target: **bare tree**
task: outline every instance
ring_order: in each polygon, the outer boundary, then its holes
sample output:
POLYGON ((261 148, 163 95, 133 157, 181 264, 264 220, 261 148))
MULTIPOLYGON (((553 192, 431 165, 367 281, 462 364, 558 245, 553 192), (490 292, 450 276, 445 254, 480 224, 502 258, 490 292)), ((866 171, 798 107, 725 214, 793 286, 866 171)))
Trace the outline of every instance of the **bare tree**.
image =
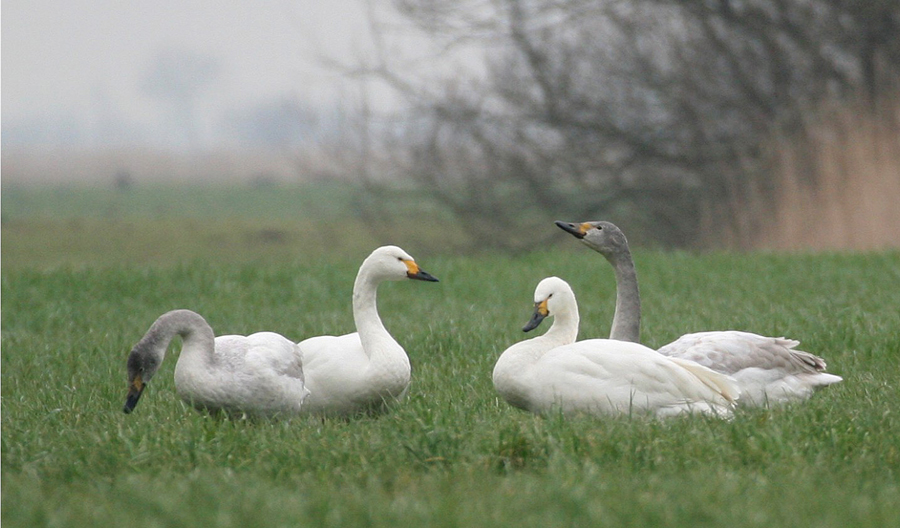
MULTIPOLYGON (((468 70, 411 69, 377 43, 371 59, 356 71, 390 83, 409 104, 402 128, 380 129, 378 145, 370 137, 367 147, 393 154, 393 166, 434 194, 463 224, 476 244, 515 249, 543 242, 546 220, 556 217, 577 219, 614 216, 626 223, 653 225, 656 241, 668 245, 701 244, 700 226, 714 226, 713 234, 746 244, 756 218, 736 213, 750 202, 765 207, 775 188, 766 176, 762 140, 774 131, 801 127, 807 109, 826 99, 840 99, 864 92, 872 98, 900 66, 900 2, 874 0, 861 9, 848 0, 710 0, 705 2, 635 1, 476 0, 448 4, 423 0, 404 0, 393 3, 405 24, 427 37, 434 50, 430 64, 455 64, 454 58, 469 57, 468 70)), ((390 29, 383 25, 375 27, 382 35, 390 29)))

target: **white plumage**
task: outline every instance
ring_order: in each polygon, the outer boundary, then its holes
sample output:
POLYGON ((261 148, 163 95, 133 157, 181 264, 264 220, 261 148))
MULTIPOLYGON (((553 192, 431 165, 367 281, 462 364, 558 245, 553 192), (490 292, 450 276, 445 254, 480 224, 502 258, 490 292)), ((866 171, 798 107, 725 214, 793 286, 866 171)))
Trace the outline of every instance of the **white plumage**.
POLYGON ((493 373, 493 382, 498 393, 512 405, 538 414, 559 410, 566 414, 610 415, 646 412, 662 417, 688 413, 701 413, 724 417, 730 416, 732 406, 741 392, 734 380, 691 361, 667 358, 641 344, 603 339, 594 339, 576 342, 579 318, 574 294, 566 282, 554 276, 541 281, 535 292, 535 316, 525 330, 536 327, 544 316, 554 315, 554 323, 544 335, 518 343, 508 348, 497 361, 493 373))
POLYGON ((376 297, 377 285, 386 280, 402 280, 407 278, 430 281, 438 281, 434 277, 419 269, 412 257, 397 246, 385 246, 375 250, 361 265, 353 289, 353 313, 357 332, 341 336, 320 336, 307 339, 299 343, 310 396, 305 406, 307 413, 344 414, 377 409, 405 395, 410 379, 410 363, 405 351, 386 330, 377 312, 376 297))

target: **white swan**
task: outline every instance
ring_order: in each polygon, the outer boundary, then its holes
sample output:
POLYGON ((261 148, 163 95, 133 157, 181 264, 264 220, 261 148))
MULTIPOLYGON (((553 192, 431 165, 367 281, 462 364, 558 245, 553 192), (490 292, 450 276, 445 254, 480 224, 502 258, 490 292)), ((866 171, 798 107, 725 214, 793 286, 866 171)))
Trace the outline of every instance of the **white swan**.
POLYGON ((665 357, 640 344, 606 339, 594 339, 575 342, 579 321, 577 303, 569 284, 556 277, 549 277, 539 283, 535 292, 535 314, 523 330, 528 331, 536 327, 545 316, 553 315, 555 319, 551 327, 544 335, 520 342, 508 348, 498 359, 493 372, 493 381, 496 391, 511 405, 537 413, 546 413, 557 409, 566 414, 583 413, 596 415, 627 414, 633 412, 648 412, 660 417, 694 412, 723 417, 731 416, 731 407, 741 393, 734 380, 690 361, 665 357))
POLYGON ((168 312, 159 317, 130 352, 127 362, 129 389, 124 409, 125 414, 133 411, 147 384, 156 373, 174 336, 179 334, 183 339, 182 351, 175 367, 175 383, 177 392, 182 399, 198 409, 212 411, 231 411, 263 416, 299 414, 309 393, 304 384, 304 375, 297 345, 281 335, 270 332, 255 333, 248 336, 229 335, 214 337, 213 330, 203 317, 193 311, 181 309, 168 312))
POLYGON ((419 269, 413 258, 397 246, 385 246, 375 250, 361 265, 353 289, 353 313, 357 332, 341 336, 318 336, 299 342, 307 385, 311 393, 304 407, 307 412, 329 414, 347 414, 360 411, 380 409, 385 404, 402 397, 406 392, 410 379, 410 363, 405 351, 385 329, 377 312, 376 291, 378 284, 386 280, 416 279, 437 282, 436 278, 419 269))
MULTIPOLYGON (((825 372, 826 362, 818 356, 794 349, 800 342, 780 337, 776 338, 738 331, 715 331, 687 334, 657 351, 665 356, 688 359, 735 378, 741 386, 740 404, 744 406, 762 406, 806 399, 818 388, 842 381, 841 377, 825 372)), ((602 221, 578 223, 571 223, 556 221, 556 225, 584 242, 587 246, 603 255, 614 268, 617 285, 617 297, 615 315, 609 338, 639 343, 641 310, 638 284, 633 260, 624 233, 612 223, 602 221)))

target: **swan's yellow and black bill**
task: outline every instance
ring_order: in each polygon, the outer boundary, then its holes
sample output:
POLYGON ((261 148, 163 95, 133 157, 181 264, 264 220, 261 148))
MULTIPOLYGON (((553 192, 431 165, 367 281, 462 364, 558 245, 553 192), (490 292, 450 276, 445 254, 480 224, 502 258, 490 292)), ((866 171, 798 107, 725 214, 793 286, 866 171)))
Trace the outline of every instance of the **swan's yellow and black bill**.
POLYGON ((556 221, 555 224, 562 229, 567 232, 580 239, 586 235, 587 231, 591 227, 590 224, 584 223, 578 224, 560 221, 556 221))
POLYGON ((406 265, 408 269, 407 273, 407 277, 411 279, 421 280, 435 282, 440 282, 437 278, 422 270, 418 266, 414 261, 410 260, 402 260, 406 265))
POLYGON ((136 406, 141 395, 146 386, 143 382, 141 376, 137 375, 132 383, 130 384, 128 393, 124 407, 123 412, 127 414, 132 412, 135 407, 136 406))
POLYGON ((547 317, 549 313, 547 306, 547 300, 535 303, 535 309, 531 320, 523 327, 523 331, 527 332, 539 326, 543 319, 547 317))

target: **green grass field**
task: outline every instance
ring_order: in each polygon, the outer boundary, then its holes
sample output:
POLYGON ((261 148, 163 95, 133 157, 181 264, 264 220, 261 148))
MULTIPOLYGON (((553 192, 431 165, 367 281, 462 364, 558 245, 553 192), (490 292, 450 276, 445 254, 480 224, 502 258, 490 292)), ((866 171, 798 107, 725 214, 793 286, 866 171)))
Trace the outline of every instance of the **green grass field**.
MULTIPOLYGON (((333 230, 339 250, 328 252, 329 239, 284 238, 271 253, 254 253, 251 246, 205 246, 167 257, 163 250, 141 262, 139 239, 124 249, 103 242, 91 251, 77 238, 75 253, 57 248, 69 234, 58 226, 91 220, 86 214, 15 209, 4 191, 2 296, 2 520, 5 526, 667 526, 900 526, 900 253, 802 255, 635 252, 645 308, 644 341, 658 347, 689 331, 733 328, 801 339, 803 349, 823 356, 844 382, 819 393, 807 403, 773 410, 740 411, 732 422, 687 417, 661 422, 638 417, 610 419, 537 418, 498 401, 489 378, 496 358, 508 345, 526 337, 520 329, 531 314, 533 286, 546 275, 568 279, 580 299, 583 338, 605 336, 613 314, 613 275, 600 256, 565 239, 559 249, 514 256, 441 254, 436 245, 423 249, 400 232, 398 241, 441 283, 387 283, 379 291, 379 309, 387 327, 410 354, 414 374, 409 398, 385 415, 351 420, 305 418, 286 422, 215 419, 184 406, 174 393, 175 352, 169 356, 132 415, 123 414, 126 353, 161 312, 182 306, 202 313, 219 334, 272 330, 293 338, 351 332, 350 291, 357 268, 373 241, 333 230), (51 249, 22 255, 22 248, 42 241, 51 249), (11 232, 30 229, 35 240, 11 232)), ((118 240, 121 224, 154 232, 171 220, 131 212, 108 224, 107 235, 118 240)), ((199 231, 228 236, 226 215, 196 218, 199 231)), ((290 224, 276 215, 264 221, 283 227, 290 224)), ((326 215, 316 221, 338 223, 326 215)))

